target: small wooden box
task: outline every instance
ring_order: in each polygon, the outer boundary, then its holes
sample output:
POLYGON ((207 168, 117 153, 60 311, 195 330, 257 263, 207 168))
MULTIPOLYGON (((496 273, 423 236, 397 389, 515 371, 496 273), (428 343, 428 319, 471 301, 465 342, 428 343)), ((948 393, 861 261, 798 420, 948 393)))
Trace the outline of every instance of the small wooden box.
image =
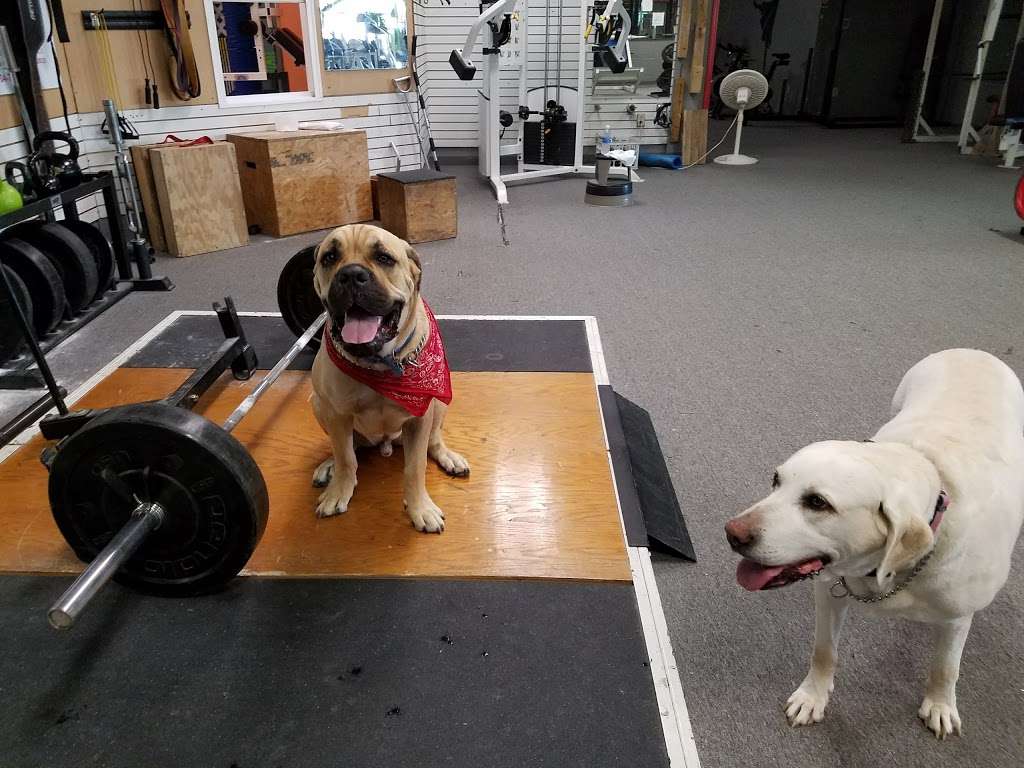
POLYGON ((187 147, 152 147, 148 153, 168 253, 177 256, 189 256, 248 244, 248 235, 234 147, 225 141, 187 147))
POLYGON ((383 227, 411 243, 453 238, 457 236, 457 205, 456 182, 454 176, 425 168, 416 170, 378 174, 377 185, 381 223, 383 227))
POLYGON ((237 150, 238 172, 241 178, 247 221, 262 232, 278 237, 372 219, 372 207, 367 142, 365 131, 278 131, 226 136, 237 150))

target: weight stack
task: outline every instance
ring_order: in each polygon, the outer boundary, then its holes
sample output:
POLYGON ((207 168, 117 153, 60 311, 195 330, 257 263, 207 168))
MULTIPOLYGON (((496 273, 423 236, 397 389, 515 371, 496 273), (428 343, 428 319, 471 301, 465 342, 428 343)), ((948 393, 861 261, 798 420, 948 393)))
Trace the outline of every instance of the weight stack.
POLYGON ((569 122, 555 124, 547 134, 543 133, 544 126, 542 122, 530 122, 524 123, 524 159, 526 163, 537 164, 573 166, 575 159, 575 146, 576 124, 569 122))

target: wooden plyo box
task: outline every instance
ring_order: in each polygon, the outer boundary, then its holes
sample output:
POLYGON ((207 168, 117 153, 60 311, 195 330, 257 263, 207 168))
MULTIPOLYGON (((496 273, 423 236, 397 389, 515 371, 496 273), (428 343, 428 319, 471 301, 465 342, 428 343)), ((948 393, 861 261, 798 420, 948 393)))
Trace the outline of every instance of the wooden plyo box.
POLYGON ((145 215, 148 236, 151 245, 157 250, 163 252, 167 251, 167 245, 163 229, 163 224, 149 157, 149 152, 155 147, 151 145, 137 145, 130 148, 133 168, 145 215))
POLYGON ((277 131, 248 134, 229 134, 226 139, 236 147, 239 175, 241 179, 247 221, 264 233, 278 237, 372 219, 372 207, 367 142, 365 131, 277 131))
POLYGON ((453 238, 457 236, 457 205, 456 182, 454 176, 424 168, 415 170, 379 174, 377 184, 381 223, 383 227, 411 243, 453 238))
POLYGON ((233 145, 223 142, 210 144, 181 147, 170 146, 150 148, 148 154, 168 253, 177 256, 188 256, 245 245, 249 241, 233 145))

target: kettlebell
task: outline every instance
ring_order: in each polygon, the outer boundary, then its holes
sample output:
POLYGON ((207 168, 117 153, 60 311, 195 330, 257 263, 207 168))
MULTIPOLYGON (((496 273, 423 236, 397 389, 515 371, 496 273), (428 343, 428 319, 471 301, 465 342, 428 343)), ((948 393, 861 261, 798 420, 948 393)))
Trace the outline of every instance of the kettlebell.
POLYGON ((81 183, 83 179, 83 173, 77 162, 79 155, 79 146, 76 140, 67 133, 54 131, 45 131, 36 135, 33 145, 34 152, 29 159, 29 165, 33 173, 35 185, 40 193, 51 194, 58 191, 69 189, 81 183), (46 145, 53 142, 63 142, 69 147, 66 154, 56 152, 53 148, 45 150, 46 145))
POLYGON ((7 183, 14 187, 21 195, 24 202, 28 202, 35 198, 35 189, 30 169, 24 163, 17 161, 10 161, 6 163, 4 175, 7 183), (17 178, 16 173, 20 173, 21 179, 17 178))
POLYGON ((23 207, 24 202, 21 194, 15 186, 6 180, 0 180, 0 215, 6 214, 19 209, 23 207))

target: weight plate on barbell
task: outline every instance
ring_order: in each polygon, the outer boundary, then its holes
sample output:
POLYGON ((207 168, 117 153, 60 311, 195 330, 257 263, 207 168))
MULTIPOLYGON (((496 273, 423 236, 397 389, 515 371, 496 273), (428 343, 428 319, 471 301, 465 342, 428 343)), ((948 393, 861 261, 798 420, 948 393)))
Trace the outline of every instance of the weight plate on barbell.
MULTIPOLYGON (((14 307, 9 303, 6 291, 0 290, 0 366, 20 352, 25 345, 21 326, 16 317, 14 307)), ((4 271, 14 294, 14 298, 21 307, 23 313, 31 324, 32 318, 32 304, 30 295, 27 287, 20 277, 12 268, 4 266, 4 271)))
POLYGON ((33 326, 37 336, 42 337, 56 328, 63 318, 67 302, 62 281, 52 263, 37 249, 27 243, 15 238, 10 239, 0 239, 0 262, 9 267, 17 273, 27 287, 32 300, 33 326))
MULTIPOLYGON (((278 303, 285 323, 297 336, 301 336, 319 317, 324 311, 323 304, 316 293, 313 283, 315 256, 317 245, 313 245, 301 250, 289 259, 279 277, 277 288, 278 303)), ((321 344, 322 336, 316 333, 307 345, 308 349, 317 350, 321 344)))
POLYGON ((88 248, 96 265, 98 278, 96 291, 92 300, 99 300, 111 287, 114 274, 115 259, 112 245, 102 231, 96 225, 80 220, 76 221, 66 220, 59 223, 81 239, 88 248))
POLYGON ((249 452, 231 435, 212 422, 188 410, 159 403, 142 403, 121 407, 102 414, 60 443, 50 469, 49 494, 52 512, 61 532, 80 560, 91 561, 127 521, 138 500, 156 502, 164 509, 164 520, 115 576, 119 582, 148 593, 172 596, 200 594, 222 587, 244 567, 265 530, 270 507, 264 478, 249 452))
POLYGON ((75 233, 57 223, 50 223, 37 220, 30 220, 18 224, 4 231, 4 236, 23 240, 36 248, 51 260, 61 277, 69 305, 74 313, 82 311, 95 297, 98 286, 97 264, 89 248, 75 233))

